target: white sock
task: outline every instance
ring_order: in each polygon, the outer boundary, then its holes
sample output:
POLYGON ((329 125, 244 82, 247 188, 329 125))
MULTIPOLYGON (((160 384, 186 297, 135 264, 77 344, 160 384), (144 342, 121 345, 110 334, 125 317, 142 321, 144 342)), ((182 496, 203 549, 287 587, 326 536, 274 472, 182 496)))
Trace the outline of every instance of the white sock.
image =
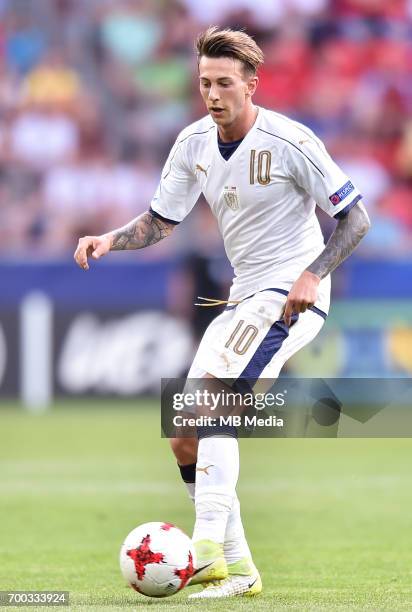
POLYGON ((195 482, 184 482, 185 485, 187 489, 189 496, 189 497, 194 503, 195 499, 195 482))
POLYGON ((235 491, 239 473, 239 459, 238 440, 232 437, 207 437, 199 440, 196 476, 195 498, 196 518, 193 536, 193 541, 207 539, 220 543, 224 543, 227 521, 237 491, 235 491))
MULTIPOLYGON (((236 494, 233 501, 232 507, 228 516, 226 527, 224 545, 224 553, 227 564, 232 564, 244 558, 251 558, 251 553, 246 540, 240 513, 240 503, 236 494)), ((194 503, 195 499, 195 482, 185 482, 184 483, 187 489, 190 498, 194 503)))
POLYGON ((229 514, 226 527, 224 545, 224 555, 227 563, 231 564, 244 558, 251 558, 251 553, 246 540, 240 513, 240 503, 236 494, 233 503, 232 508, 229 514))

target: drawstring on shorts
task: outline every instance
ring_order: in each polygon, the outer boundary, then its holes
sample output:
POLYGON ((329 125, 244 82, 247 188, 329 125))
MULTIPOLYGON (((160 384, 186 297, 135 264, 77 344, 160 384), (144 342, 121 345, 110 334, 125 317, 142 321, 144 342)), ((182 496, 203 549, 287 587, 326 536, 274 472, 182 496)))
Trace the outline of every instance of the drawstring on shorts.
POLYGON ((232 304, 236 304, 236 305, 241 303, 241 300, 219 300, 217 299, 198 296, 197 298, 198 300, 202 300, 207 303, 197 303, 193 304, 196 306, 203 307, 211 307, 232 304))

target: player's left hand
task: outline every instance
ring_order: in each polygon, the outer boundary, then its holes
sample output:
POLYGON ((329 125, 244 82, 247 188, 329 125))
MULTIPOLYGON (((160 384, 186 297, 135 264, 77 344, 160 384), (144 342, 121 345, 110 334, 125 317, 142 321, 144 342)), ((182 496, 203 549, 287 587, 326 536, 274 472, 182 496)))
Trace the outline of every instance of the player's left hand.
POLYGON ((295 282, 290 290, 284 309, 283 318, 286 325, 290 326, 292 315, 302 313, 306 311, 308 307, 313 306, 317 299, 318 287, 321 279, 317 275, 305 270, 295 282))

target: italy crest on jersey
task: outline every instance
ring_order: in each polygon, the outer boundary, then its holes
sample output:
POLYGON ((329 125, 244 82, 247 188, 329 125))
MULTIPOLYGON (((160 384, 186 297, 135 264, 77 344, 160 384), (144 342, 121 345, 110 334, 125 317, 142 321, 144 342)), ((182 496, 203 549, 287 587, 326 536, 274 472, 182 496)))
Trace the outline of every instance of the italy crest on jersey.
POLYGON ((226 205, 234 211, 235 211, 239 209, 239 202, 238 197, 237 190, 236 186, 228 187, 230 186, 225 186, 224 188, 224 192, 223 194, 226 205))

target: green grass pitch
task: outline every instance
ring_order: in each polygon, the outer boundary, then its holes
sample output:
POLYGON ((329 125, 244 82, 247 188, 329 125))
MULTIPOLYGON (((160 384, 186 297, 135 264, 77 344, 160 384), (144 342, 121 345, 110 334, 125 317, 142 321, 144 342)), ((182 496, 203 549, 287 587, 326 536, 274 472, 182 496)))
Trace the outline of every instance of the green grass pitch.
POLYGON ((412 439, 363 440, 337 439, 242 440, 239 492, 248 538, 264 582, 264 593, 256 600, 245 599, 188 603, 188 589, 167 600, 148 600, 125 586, 118 567, 118 553, 122 540, 131 529, 144 521, 161 520, 174 522, 190 533, 193 525, 193 512, 166 441, 160 437, 157 402, 114 403, 78 400, 61 404, 43 416, 29 416, 15 406, 0 406, 0 590, 59 589, 71 591, 71 610, 232 610, 412 610, 412 439))

